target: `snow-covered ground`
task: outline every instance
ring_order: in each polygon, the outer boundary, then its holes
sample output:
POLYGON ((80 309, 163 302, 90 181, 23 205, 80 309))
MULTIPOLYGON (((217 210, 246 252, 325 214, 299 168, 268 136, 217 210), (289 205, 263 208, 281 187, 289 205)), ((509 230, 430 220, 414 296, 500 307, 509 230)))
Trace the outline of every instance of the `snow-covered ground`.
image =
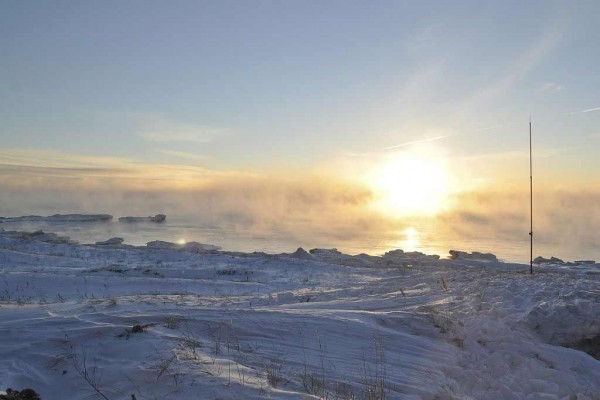
POLYGON ((80 245, 49 235, 23 235, 0 231, 0 389, 34 388, 44 400, 63 399, 155 399, 310 399, 600 399, 600 362, 591 355, 599 356, 600 315, 600 268, 596 266, 545 266, 529 276, 528 266, 490 261, 464 260, 441 260, 412 253, 392 252, 383 257, 351 256, 328 250, 277 255, 220 252, 200 245, 180 249, 166 246, 141 247, 80 245))

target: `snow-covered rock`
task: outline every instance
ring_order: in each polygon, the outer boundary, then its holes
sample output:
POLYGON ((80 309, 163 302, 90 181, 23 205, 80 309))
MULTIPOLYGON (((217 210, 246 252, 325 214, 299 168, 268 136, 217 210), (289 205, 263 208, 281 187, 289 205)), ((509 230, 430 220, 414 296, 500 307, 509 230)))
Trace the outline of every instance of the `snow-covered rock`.
POLYGON ((1 231, 0 233, 6 237, 11 237, 17 239, 21 239, 29 241, 35 241, 56 244, 74 244, 78 242, 72 240, 67 236, 61 236, 54 233, 46 233, 42 230, 38 230, 33 232, 15 231, 1 231))
POLYGON ((463 251, 454 250, 450 250, 449 253, 451 259, 471 260, 482 261, 499 262, 497 256, 491 253, 483 253, 475 251, 470 253, 463 251))
POLYGON ((147 248, 153 249, 172 250, 178 250, 193 253, 200 253, 213 252, 218 251, 222 247, 213 245, 200 243, 194 241, 181 244, 182 243, 176 243, 158 240, 147 242, 147 248))
POLYGON ((565 261, 556 257, 545 258, 541 256, 539 256, 533 259, 533 263, 538 265, 545 264, 565 264, 565 261))
POLYGON ((102 246, 121 245, 124 241, 124 239, 119 237, 114 237, 104 241, 100 241, 95 243, 95 245, 102 246))
POLYGON ((145 245, 149 248, 153 249, 157 249, 172 250, 180 249, 184 246, 181 244, 166 241, 156 240, 154 241, 149 242, 145 245))
POLYGON ((195 253, 199 253, 212 252, 220 250, 221 248, 222 247, 208 244, 206 244, 193 241, 192 242, 188 242, 182 245, 181 248, 183 251, 195 253))
POLYGON ((295 252, 290 255, 291 257, 301 259, 311 259, 314 257, 300 246, 295 252))
POLYGON ((108 214, 56 214, 49 216, 38 216, 34 215, 15 217, 5 217, 1 220, 5 222, 43 222, 64 223, 87 222, 104 222, 112 220, 113 216, 108 214))
POLYGON ((418 261, 434 261, 439 259, 441 257, 438 255, 428 255, 421 252, 417 251, 406 252, 401 249, 397 249, 386 252, 383 256, 383 259, 387 261, 413 262, 418 261))
POLYGON ((126 223, 132 223, 147 222, 160 223, 165 222, 166 218, 166 215, 162 214, 158 214, 154 216, 138 217, 131 216, 121 217, 119 218, 119 222, 126 223))

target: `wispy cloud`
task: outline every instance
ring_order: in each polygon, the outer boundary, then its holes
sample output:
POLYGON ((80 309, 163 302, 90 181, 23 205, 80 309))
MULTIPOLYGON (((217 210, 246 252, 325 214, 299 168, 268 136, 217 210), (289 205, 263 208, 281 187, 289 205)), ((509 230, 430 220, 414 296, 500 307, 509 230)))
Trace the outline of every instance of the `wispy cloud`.
POLYGON ((196 165, 148 163, 137 160, 125 158, 98 156, 87 156, 52 150, 16 149, 0 149, 0 183, 8 187, 16 187, 38 185, 47 187, 62 186, 67 183, 80 185, 84 188, 109 188, 116 186, 123 188, 128 187, 132 189, 153 188, 160 190, 197 187, 227 177, 248 177, 257 175, 239 171, 221 171, 204 168, 196 165), (156 186, 150 182, 161 181, 160 185, 156 186))
POLYGON ((594 107, 596 108, 591 108, 575 111, 570 112, 565 115, 573 115, 587 113, 593 112, 600 111, 600 107, 594 107))
MULTIPOLYGON (((567 13, 564 13, 551 24, 547 24, 545 29, 538 38, 534 41, 520 54, 515 57, 507 66, 504 72, 498 75, 497 79, 492 79, 489 84, 479 89, 467 98, 466 102, 460 104, 460 109, 473 109, 481 107, 505 95, 506 93, 530 74, 543 62, 545 58, 555 50, 564 38, 564 33, 568 27, 570 19, 567 13)), ((556 89, 559 85, 553 84, 552 88, 556 89)))
POLYGON ((161 115, 146 116, 138 122, 138 136, 149 141, 160 143, 175 142, 206 143, 211 142, 218 138, 230 134, 226 129, 198 124, 190 123, 183 123, 169 119, 161 115))
MULTIPOLYGON (((511 150, 507 151, 481 154, 467 155, 459 158, 471 160, 501 160, 520 159, 524 159, 529 157, 529 150, 511 150)), ((546 149, 536 149, 534 156, 536 158, 549 158, 554 157, 563 153, 567 151, 567 148, 548 148, 546 149)))
POLYGON ((210 157, 203 155, 186 152, 181 151, 167 150, 157 150, 161 154, 169 157, 195 162, 203 162, 209 159, 210 157))
POLYGON ((582 113, 587 113, 591 112, 600 111, 600 107, 596 107, 596 108, 585 109, 579 112, 582 113))
POLYGON ((492 125, 494 126, 489 126, 481 128, 474 130, 474 132, 480 132, 492 130, 500 128, 504 126, 505 125, 492 125))
POLYGON ((539 89, 540 92, 545 92, 556 93, 562 91, 565 87, 555 82, 547 82, 543 84, 542 84, 540 88, 539 89))
POLYGON ((50 149, 42 149, 12 148, 10 149, 0 149, 0 164, 16 166, 23 166, 49 168, 76 168, 83 169, 108 168, 112 169, 132 166, 135 162, 131 159, 119 157, 79 155, 50 149))

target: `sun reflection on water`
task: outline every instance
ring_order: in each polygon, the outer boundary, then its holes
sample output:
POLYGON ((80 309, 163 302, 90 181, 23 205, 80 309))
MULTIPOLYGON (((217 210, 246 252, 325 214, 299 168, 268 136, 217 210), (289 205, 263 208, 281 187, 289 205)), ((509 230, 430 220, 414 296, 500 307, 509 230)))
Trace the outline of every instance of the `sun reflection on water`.
POLYGON ((397 242, 399 248, 403 249, 405 251, 415 251, 419 249, 421 244, 419 232, 413 227, 409 227, 401 232, 404 236, 404 239, 397 242))

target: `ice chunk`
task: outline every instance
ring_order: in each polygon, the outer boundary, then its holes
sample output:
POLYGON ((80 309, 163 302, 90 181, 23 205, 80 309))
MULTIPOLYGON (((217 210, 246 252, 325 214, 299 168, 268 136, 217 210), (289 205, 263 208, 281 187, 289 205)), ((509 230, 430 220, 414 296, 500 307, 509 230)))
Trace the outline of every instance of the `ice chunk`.
POLYGON ((10 217, 2 218, 4 222, 70 222, 103 222, 112 220, 113 216, 108 214, 56 214, 49 216, 38 216, 34 215, 15 217, 10 217))
POLYGON ((470 253, 463 251, 453 250, 449 250, 450 258, 453 259, 474 260, 479 261, 487 261, 498 262, 497 256, 491 253, 484 253, 473 251, 475 252, 470 253))
POLYGON ((181 244, 158 240, 153 241, 149 242, 145 245, 149 248, 156 249, 171 249, 173 250, 182 248, 184 246, 181 244))
POLYGON ((158 214, 154 216, 138 217, 128 216, 119 218, 119 222, 128 223, 148 222, 159 223, 165 222, 166 218, 166 215, 162 214, 158 214))
POLYGON ((101 241, 94 243, 97 245, 102 246, 119 245, 123 243, 124 239, 119 237, 114 237, 105 241, 101 241))
POLYGON ((533 261, 533 263, 540 265, 541 264, 562 264, 566 263, 563 260, 556 257, 552 257, 548 259, 541 256, 537 256, 533 261))
POLYGON ((194 242, 188 242, 183 245, 182 246, 182 250, 185 251, 195 253, 200 253, 216 251, 220 250, 221 248, 222 247, 213 245, 207 244, 205 244, 193 241, 194 242))
POLYGON ((291 258, 292 257, 300 259, 312 259, 313 257, 310 253, 306 252, 302 247, 299 247, 295 252, 291 254, 291 258))

